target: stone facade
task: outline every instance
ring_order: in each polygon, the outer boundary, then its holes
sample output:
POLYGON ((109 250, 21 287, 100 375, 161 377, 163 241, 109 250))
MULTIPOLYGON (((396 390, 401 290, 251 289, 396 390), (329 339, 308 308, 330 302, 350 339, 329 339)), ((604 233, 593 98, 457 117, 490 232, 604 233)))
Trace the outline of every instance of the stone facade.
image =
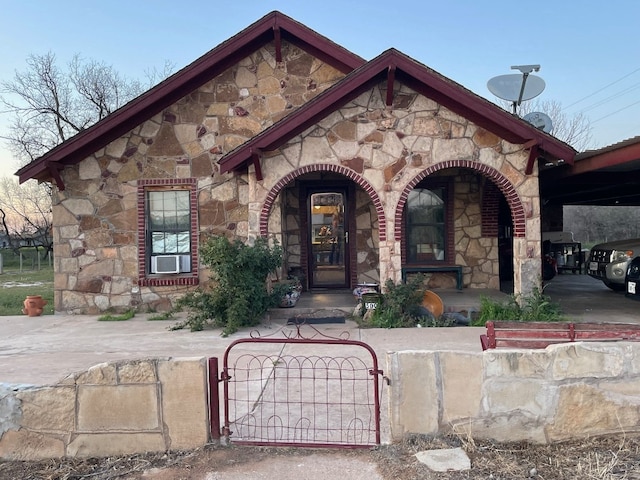
MULTIPOLYGON (((260 235, 274 236, 286 247, 285 267, 306 268, 300 230, 300 197, 295 191, 296 182, 328 174, 354 184, 356 255, 353 278, 360 282, 400 281, 403 263, 403 209, 409 192, 428 176, 450 179, 454 189, 452 250, 455 263, 464 267, 464 286, 471 288, 499 288, 497 229, 482 229, 489 213, 484 212, 486 183, 498 188, 510 204, 515 234, 513 252, 515 294, 537 287, 540 275, 540 214, 537 173, 523 174, 529 153, 521 146, 513 145, 397 82, 392 108, 385 105, 386 82, 375 85, 275 151, 264 153, 261 163, 262 179, 251 165, 245 174, 220 174, 217 160, 339 81, 344 74, 284 41, 282 62, 276 62, 274 44, 261 49, 90 156, 60 171, 66 190, 53 190, 53 227, 55 266, 55 308, 56 312, 85 313, 136 308, 164 310, 193 286, 206 282, 207 275, 195 259, 191 277, 147 282, 144 257, 144 212, 141 208, 145 182, 191 182, 196 190, 195 235, 200 242, 213 233, 250 241, 260 235)), ((433 274, 429 281, 432 288, 454 286, 451 274, 433 274)))
POLYGON ((503 442, 523 442, 546 443, 623 432, 638 432, 640 423, 640 345, 632 342, 613 343, 575 343, 554 345, 542 350, 515 350, 499 349, 478 353, 419 351, 393 352, 388 355, 387 373, 391 379, 389 398, 392 437, 397 440, 407 433, 438 434, 452 431, 465 437, 491 439, 503 442))
POLYGON ((206 366, 205 359, 155 359, 109 363, 98 365, 86 371, 68 377, 56 385, 33 388, 0 391, 0 459, 35 460, 67 456, 76 457, 119 455, 143 452, 194 449, 203 445, 209 441, 206 366))

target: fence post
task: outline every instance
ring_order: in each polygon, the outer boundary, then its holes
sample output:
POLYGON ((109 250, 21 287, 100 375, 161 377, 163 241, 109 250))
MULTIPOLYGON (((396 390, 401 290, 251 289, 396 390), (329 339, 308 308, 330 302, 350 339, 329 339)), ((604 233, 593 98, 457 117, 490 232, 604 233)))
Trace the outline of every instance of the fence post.
POLYGON ((212 441, 219 443, 221 438, 220 417, 219 385, 218 368, 218 357, 210 357, 208 360, 208 375, 209 397, 209 407, 210 433, 212 441))
POLYGON ((41 262, 39 254, 39 248, 36 248, 37 263, 38 271, 42 270, 41 269, 41 262))
POLYGON ((23 261, 22 252, 19 252, 19 269, 20 273, 23 273, 23 261))
POLYGON ((4 253, 0 252, 0 274, 3 274, 3 254, 4 253))

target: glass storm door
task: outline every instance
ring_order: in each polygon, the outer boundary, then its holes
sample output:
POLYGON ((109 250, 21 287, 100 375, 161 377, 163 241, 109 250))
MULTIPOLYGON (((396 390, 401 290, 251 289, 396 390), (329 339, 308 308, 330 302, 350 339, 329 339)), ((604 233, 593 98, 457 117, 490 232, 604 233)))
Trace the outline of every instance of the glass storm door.
POLYGON ((336 190, 311 193, 308 198, 310 226, 308 250, 309 254, 310 288, 344 288, 348 286, 348 253, 347 249, 348 237, 345 211, 346 191, 337 189, 336 190))

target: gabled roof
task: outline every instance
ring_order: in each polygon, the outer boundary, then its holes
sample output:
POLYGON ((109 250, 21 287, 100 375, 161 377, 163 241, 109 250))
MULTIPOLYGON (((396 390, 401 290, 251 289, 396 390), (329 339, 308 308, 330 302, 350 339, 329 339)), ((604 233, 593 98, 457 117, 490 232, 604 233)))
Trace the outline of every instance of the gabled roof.
POLYGON ((275 11, 268 14, 233 37, 219 45, 189 65, 95 124, 61 144, 19 170, 16 174, 21 182, 34 178, 42 181, 54 178, 60 187, 62 183, 58 171, 68 165, 75 164, 160 112, 263 46, 271 42, 276 42, 276 57, 278 56, 280 41, 286 40, 327 63, 345 74, 364 64, 365 60, 280 12, 275 11))
POLYGON ((397 80, 454 112, 506 140, 515 144, 523 144, 531 150, 527 173, 531 173, 538 154, 545 152, 556 159, 561 159, 572 165, 576 152, 572 147, 534 127, 529 123, 506 111, 429 68, 394 49, 390 49, 352 72, 327 90, 220 159, 221 173, 243 169, 251 160, 257 165, 257 157, 261 151, 274 150, 379 82, 388 80, 386 103, 390 107, 393 102, 393 82, 397 80))

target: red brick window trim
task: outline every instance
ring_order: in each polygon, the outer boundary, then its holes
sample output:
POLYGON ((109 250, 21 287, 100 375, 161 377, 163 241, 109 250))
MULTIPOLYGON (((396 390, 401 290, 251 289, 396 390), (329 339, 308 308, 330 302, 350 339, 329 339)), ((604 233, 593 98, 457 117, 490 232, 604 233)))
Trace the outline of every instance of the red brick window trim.
POLYGON ((140 286, 149 286, 198 285, 198 222, 197 199, 197 182, 196 178, 176 179, 169 179, 144 179, 138 181, 137 197, 138 247, 138 282, 140 286), (151 273, 151 259, 148 234, 149 230, 148 205, 148 191, 170 191, 173 190, 189 191, 190 231, 190 272, 170 274, 157 274, 151 273))

